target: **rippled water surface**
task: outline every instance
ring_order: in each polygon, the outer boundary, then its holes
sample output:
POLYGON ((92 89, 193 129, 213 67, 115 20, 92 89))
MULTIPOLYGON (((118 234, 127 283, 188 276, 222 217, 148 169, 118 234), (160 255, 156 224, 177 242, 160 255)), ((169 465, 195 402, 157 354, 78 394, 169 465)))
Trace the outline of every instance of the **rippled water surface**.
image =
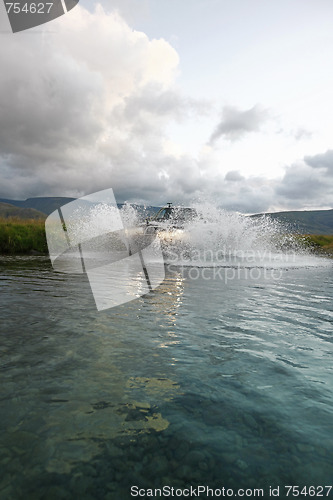
POLYGON ((205 485, 215 488, 263 488, 267 499, 270 486, 299 485, 330 485, 333 480, 333 270, 331 262, 314 257, 298 266, 278 266, 279 270, 239 269, 231 275, 231 267, 194 272, 192 268, 168 266, 165 282, 152 293, 126 304, 98 313, 85 276, 59 274, 53 271, 47 258, 2 257, 0 261, 1 387, 0 497, 4 499, 128 499, 132 484, 147 489, 168 485, 177 488, 205 485))

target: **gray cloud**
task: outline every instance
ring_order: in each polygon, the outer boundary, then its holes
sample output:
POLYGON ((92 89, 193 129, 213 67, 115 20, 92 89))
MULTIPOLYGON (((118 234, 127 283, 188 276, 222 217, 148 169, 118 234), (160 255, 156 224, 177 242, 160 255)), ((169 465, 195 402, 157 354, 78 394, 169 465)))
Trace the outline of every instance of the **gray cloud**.
POLYGON ((327 175, 332 176, 333 176, 333 150, 328 150, 326 153, 313 156, 305 156, 304 160, 306 164, 315 169, 320 169, 324 170, 327 175))
POLYGON ((138 186, 138 178, 143 174, 142 182, 148 186, 159 176, 158 169, 148 170, 158 157, 163 156, 164 126, 170 118, 176 119, 189 104, 171 88, 178 62, 178 54, 163 40, 149 40, 143 33, 135 32, 116 14, 106 14, 99 6, 93 14, 78 6, 71 16, 65 16, 55 27, 54 33, 22 34, 18 37, 8 37, 0 47, 0 64, 5 70, 0 73, 0 197, 17 198, 42 195, 79 195, 107 186, 117 187, 133 180, 138 186), (148 95, 152 98, 149 105, 148 95))
POLYGON ((333 194, 333 151, 329 149, 326 153, 313 156, 306 156, 302 162, 287 167, 284 177, 276 184, 275 193, 278 202, 283 206, 292 207, 297 209, 306 206, 322 207, 332 206, 333 194))
MULTIPOLYGON (((174 85, 179 56, 165 40, 149 40, 145 34, 134 31, 116 14, 107 14, 99 8, 93 14, 78 6, 73 11, 73 15, 64 16, 58 23, 54 20, 55 33, 13 36, 6 38, 6 44, 0 44, 0 64, 5 70, 0 73, 0 197, 22 199, 32 196, 78 196, 109 187, 113 188, 118 201, 140 201, 145 203, 164 204, 167 200, 187 204, 198 198, 210 197, 221 207, 246 213, 267 211, 274 204, 287 208, 315 204, 331 205, 333 151, 307 158, 298 165, 289 166, 283 179, 270 181, 262 177, 246 178, 237 170, 228 170, 227 165, 218 165, 204 154, 194 157, 184 154, 176 154, 168 142, 167 127, 172 120, 179 122, 203 115, 210 110, 208 102, 190 99, 180 93, 174 85)), ((248 133, 257 131, 268 117, 268 112, 255 105, 252 109, 242 111, 232 107, 225 107, 221 121, 210 139, 213 144, 220 136, 230 140, 239 139, 248 133)))
POLYGON ((269 117, 267 110, 262 109, 258 104, 253 107, 243 111, 233 106, 224 106, 222 113, 222 119, 215 129, 210 138, 210 144, 214 144, 221 137, 231 141, 235 141, 240 139, 245 135, 249 133, 258 131, 260 127, 269 117))
POLYGON ((229 171, 225 176, 225 180, 231 182, 238 182, 244 180, 244 178, 240 173, 239 171, 229 171))
POLYGON ((311 138, 313 134, 312 132, 303 128, 298 128, 297 130, 292 133, 297 141, 302 140, 307 140, 311 138))
POLYGON ((180 121, 194 113, 205 114, 210 108, 209 102, 199 101, 182 96, 179 91, 173 88, 164 89, 159 85, 155 83, 149 83, 124 100, 124 114, 126 118, 131 119, 139 113, 147 113, 157 117, 161 117, 176 118, 180 121))
POLYGON ((305 199, 308 201, 316 197, 323 190, 324 186, 323 180, 310 168, 306 165, 300 164, 302 165, 295 165, 288 167, 284 176, 280 184, 276 189, 276 193, 288 199, 301 200, 305 199))
POLYGON ((197 193, 208 185, 200 174, 199 163, 189 156, 175 156, 170 149, 165 130, 171 120, 179 121, 208 112, 210 104, 185 97, 173 86, 178 63, 178 54, 165 40, 149 40, 146 35, 132 30, 117 13, 106 14, 99 6, 95 12, 89 12, 78 5, 71 16, 65 16, 55 27, 54 33, 22 35, 8 38, 8 44, 0 46, 0 65, 7 70, 0 73, 0 197, 24 199, 33 196, 80 196, 109 186, 113 188, 119 201, 139 199, 145 202, 164 203, 165 199, 184 198, 197 193))
POLYGON ((232 210, 244 213, 258 213, 267 211, 271 204, 273 189, 273 184, 262 177, 247 178, 240 179, 236 182, 232 182, 228 181, 219 183, 219 190, 216 194, 221 193, 220 200, 220 206, 228 210, 232 210))

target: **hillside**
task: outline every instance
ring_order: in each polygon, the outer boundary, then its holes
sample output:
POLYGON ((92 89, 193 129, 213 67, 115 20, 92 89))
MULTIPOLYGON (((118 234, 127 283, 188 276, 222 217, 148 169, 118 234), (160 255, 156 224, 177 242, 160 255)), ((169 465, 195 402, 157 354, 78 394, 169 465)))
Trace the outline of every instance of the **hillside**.
POLYGON ((0 218, 5 219, 12 218, 16 218, 22 220, 32 220, 30 219, 39 220, 43 220, 47 217, 45 214, 33 208, 21 208, 8 203, 0 202, 0 218))
POLYGON ((273 219, 276 219, 287 225, 285 229, 303 234, 333 235, 333 210, 317 210, 315 211, 291 211, 272 213, 258 214, 251 217, 256 217, 266 215, 273 219))
MULTIPOLYGON (((54 211, 66 204, 70 202, 75 200, 75 198, 59 197, 41 197, 37 198, 29 198, 26 200, 22 200, 0 199, 0 204, 8 204, 13 205, 19 208, 29 208, 37 210, 48 216, 54 211)), ((147 212, 149 215, 154 213, 161 207, 147 207, 147 212)), ((121 203, 117 203, 118 207, 120 208, 125 204, 121 203)), ((136 205, 132 205, 139 210, 143 208, 136 205)))
POLYGON ((13 205, 20 208, 31 208, 39 211, 46 215, 50 214, 55 210, 67 203, 74 200, 76 198, 56 197, 39 197, 37 198, 28 198, 27 200, 23 200, 0 199, 0 203, 5 203, 13 205))
MULTIPOLYGON (((333 235, 333 209, 329 210, 301 211, 290 211, 252 215, 251 217, 257 217, 265 215, 278 220, 286 225, 286 230, 303 234, 333 235)), ((68 203, 76 199, 75 198, 59 197, 40 197, 36 198, 29 198, 26 200, 20 200, 0 199, 0 206, 9 205, 23 209, 33 209, 43 213, 47 216, 55 210, 68 203)), ((147 207, 146 213, 153 213, 157 211, 159 207, 147 207)), ((32 214, 22 218, 35 218, 32 214)), ((117 204, 120 207, 124 204, 117 204)))

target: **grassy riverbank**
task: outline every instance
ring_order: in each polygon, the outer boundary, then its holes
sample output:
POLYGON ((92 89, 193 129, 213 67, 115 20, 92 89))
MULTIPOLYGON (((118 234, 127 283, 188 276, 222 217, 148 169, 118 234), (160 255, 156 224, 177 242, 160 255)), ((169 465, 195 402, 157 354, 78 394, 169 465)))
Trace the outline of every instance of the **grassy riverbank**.
POLYGON ((0 218, 0 254, 33 254, 37 252, 43 254, 48 254, 45 230, 45 225, 44 220, 28 219, 20 219, 13 217, 8 218, 0 218))
MULTIPOLYGON (((5 218, 0 216, 0 254, 33 254, 37 252, 41 254, 48 254, 45 230, 45 225, 44 220, 28 219, 21 219, 14 217, 5 218)), ((333 256, 333 235, 303 235, 298 237, 302 240, 302 245, 310 248, 316 253, 333 256)))
POLYGON ((302 237, 303 241, 311 248, 316 252, 320 253, 327 254, 333 257, 333 235, 307 235, 302 237))

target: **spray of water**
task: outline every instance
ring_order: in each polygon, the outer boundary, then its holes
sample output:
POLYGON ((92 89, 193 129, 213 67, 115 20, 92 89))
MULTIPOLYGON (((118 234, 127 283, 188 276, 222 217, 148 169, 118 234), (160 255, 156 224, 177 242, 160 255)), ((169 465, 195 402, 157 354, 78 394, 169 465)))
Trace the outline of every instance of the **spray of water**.
MULTIPOLYGON (((168 220, 160 224, 156 231, 160 239, 166 264, 201 267, 224 266, 261 267, 276 268, 332 265, 332 261, 313 255, 306 244, 306 238, 296 234, 294 229, 266 216, 258 217, 249 217, 236 213, 224 211, 209 203, 193 204, 191 217, 180 220, 176 209, 168 220)), ((151 229, 155 235, 155 230, 146 220, 151 218, 151 211, 125 203, 121 208, 101 204, 73 213, 73 228, 69 227, 77 242, 89 240, 89 249, 93 252, 107 252, 113 249, 126 252, 136 236, 143 243, 142 234, 151 229), (115 221, 115 233, 110 232, 110 220, 115 221), (120 225, 125 231, 117 231, 120 225)))
POLYGON ((141 225, 144 221, 145 217, 149 217, 146 213, 144 208, 135 207, 128 203, 125 203, 120 210, 120 215, 123 225, 125 229, 130 229, 141 225))
POLYGON ((306 243, 306 238, 296 234, 294 229, 277 220, 267 216, 255 217, 250 217, 220 209, 209 203, 200 203, 192 206, 196 213, 190 219, 179 224, 177 212, 167 220, 159 234, 162 244, 166 262, 182 266, 222 266, 267 267, 289 267, 331 265, 330 261, 312 255, 306 243))

